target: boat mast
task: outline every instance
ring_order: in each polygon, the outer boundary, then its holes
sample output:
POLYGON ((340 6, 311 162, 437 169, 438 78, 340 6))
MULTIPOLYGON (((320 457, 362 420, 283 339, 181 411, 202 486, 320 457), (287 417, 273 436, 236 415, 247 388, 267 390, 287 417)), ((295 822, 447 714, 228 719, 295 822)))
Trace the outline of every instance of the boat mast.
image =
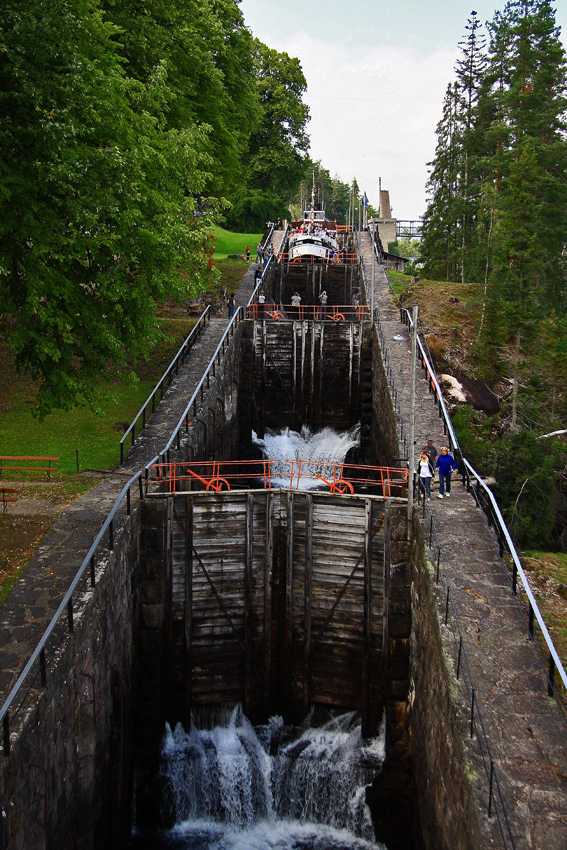
POLYGON ((309 228, 309 233, 314 228, 315 218, 315 172, 313 168, 313 173, 311 197, 310 219, 309 228))

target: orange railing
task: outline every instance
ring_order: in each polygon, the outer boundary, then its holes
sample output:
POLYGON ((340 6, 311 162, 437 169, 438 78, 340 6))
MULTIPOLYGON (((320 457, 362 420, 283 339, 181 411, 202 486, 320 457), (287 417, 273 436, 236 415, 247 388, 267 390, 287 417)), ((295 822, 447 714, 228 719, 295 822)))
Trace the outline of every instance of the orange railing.
POLYGON ((355 264, 359 262, 359 257, 358 253, 347 253, 339 251, 335 253, 333 257, 320 257, 298 256, 293 258, 286 252, 280 252, 275 255, 278 263, 289 263, 291 265, 298 265, 312 263, 328 263, 340 265, 355 264))
POLYGON ((367 305, 328 305, 324 307, 320 305, 303 305, 297 306, 271 303, 259 304, 255 303, 249 305, 246 309, 246 318, 250 319, 291 320, 309 320, 360 321, 370 319, 370 311, 367 305))
POLYGON ((157 492, 177 493, 192 490, 204 490, 210 492, 219 492, 234 489, 327 489, 333 494, 353 494, 360 490, 374 489, 384 496, 401 496, 408 484, 408 468, 379 467, 341 463, 329 463, 298 459, 288 459, 281 461, 264 459, 249 461, 225 461, 158 463, 149 468, 148 487, 157 486, 157 492))

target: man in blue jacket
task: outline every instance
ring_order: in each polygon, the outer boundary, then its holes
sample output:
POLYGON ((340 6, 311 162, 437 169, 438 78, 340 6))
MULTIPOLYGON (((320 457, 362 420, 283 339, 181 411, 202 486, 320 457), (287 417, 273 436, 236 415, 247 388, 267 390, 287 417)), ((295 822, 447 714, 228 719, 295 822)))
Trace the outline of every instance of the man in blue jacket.
POLYGON ((456 470, 457 466, 454 458, 449 452, 448 447, 441 447, 441 453, 436 460, 436 466, 439 470, 439 489, 438 498, 449 497, 450 495, 452 470, 456 470))

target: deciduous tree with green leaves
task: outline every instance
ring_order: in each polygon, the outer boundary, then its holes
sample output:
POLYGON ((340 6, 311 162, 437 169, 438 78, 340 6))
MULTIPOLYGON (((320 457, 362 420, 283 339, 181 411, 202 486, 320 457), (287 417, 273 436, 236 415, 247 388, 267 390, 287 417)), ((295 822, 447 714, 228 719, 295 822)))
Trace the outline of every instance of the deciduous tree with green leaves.
POLYGON ((105 20, 95 0, 5 0, 0 11, 0 151, 0 311, 4 317, 3 333, 15 351, 18 366, 40 382, 37 407, 40 413, 85 401, 95 404, 97 387, 111 364, 123 362, 126 352, 141 353, 156 334, 153 309, 157 301, 186 294, 188 285, 178 275, 181 266, 198 288, 208 272, 207 242, 210 229, 210 214, 199 214, 197 200, 207 180, 206 135, 197 127, 169 129, 160 108, 161 96, 159 70, 145 85, 127 77, 120 55, 118 28, 105 20))
POLYGON ((308 106, 301 100, 307 84, 298 60, 270 48, 256 40, 255 45, 255 68, 256 82, 261 111, 260 123, 250 137, 248 154, 242 170, 246 177, 246 185, 232 197, 233 209, 227 216, 228 223, 246 230, 263 227, 267 219, 274 220, 287 214, 290 196, 296 189, 303 174, 305 158, 309 143, 306 127, 309 116, 308 106))

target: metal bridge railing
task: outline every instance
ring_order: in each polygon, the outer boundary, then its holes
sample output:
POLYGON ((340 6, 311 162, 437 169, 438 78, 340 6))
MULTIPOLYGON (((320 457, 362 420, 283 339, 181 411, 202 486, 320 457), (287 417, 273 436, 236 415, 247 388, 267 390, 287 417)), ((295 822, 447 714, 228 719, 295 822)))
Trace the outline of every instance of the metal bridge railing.
MULTIPOLYGON (((115 525, 119 511, 126 500, 125 512, 128 517, 131 512, 131 489, 137 482, 139 489, 139 496, 143 500, 143 471, 138 471, 125 485, 97 535, 47 628, 0 709, 0 718, 3 730, 3 751, 6 756, 10 755, 11 743, 10 738, 11 726, 24 706, 27 697, 39 681, 42 688, 47 688, 50 641, 62 618, 66 616, 67 630, 71 634, 74 630, 74 600, 77 594, 83 592, 81 582, 88 572, 91 590, 96 586, 96 558, 102 560, 101 549, 105 549, 107 553, 114 551, 115 525)), ((56 657, 59 647, 54 645, 50 657, 56 657)))
POLYGON ((311 320, 353 321, 358 322, 370 319, 370 311, 366 305, 355 306, 351 305, 302 305, 298 307, 286 304, 266 302, 262 305, 257 303, 250 304, 245 310, 245 318, 259 320, 266 319, 278 321, 285 320, 293 320, 298 321, 311 320))
POLYGON ((120 440, 120 465, 124 462, 126 440, 130 438, 132 447, 137 438, 146 426, 148 410, 151 406, 150 417, 155 411, 157 398, 159 393, 158 405, 163 398, 165 393, 172 383, 175 376, 179 375, 179 368, 183 363, 209 321, 211 316, 211 309, 208 305, 185 340, 162 376, 120 440), (142 422, 140 430, 135 431, 141 417, 142 422))
POLYGON ((228 491, 236 487, 251 489, 301 489, 328 488, 333 495, 346 495, 377 490, 379 495, 403 497, 407 488, 408 468, 366 466, 344 463, 332 463, 301 459, 289 459, 279 460, 264 459, 249 461, 218 461, 157 463, 150 465, 146 493, 151 493, 151 486, 156 494, 185 492, 189 490, 203 490, 211 492, 228 491))
MULTIPOLYGON (((436 585, 443 584, 445 600, 444 625, 450 629, 453 638, 456 660, 456 679, 463 681, 469 708, 469 738, 475 740, 483 765, 488 786, 487 791, 488 798, 486 803, 488 818, 496 816, 503 847, 515 850, 516 846, 504 801, 499 777, 490 746, 466 651, 457 611, 443 557, 443 552, 434 517, 427 506, 429 522, 428 539, 426 544, 433 556, 432 560, 436 585)), ((426 519, 426 504, 425 493, 418 483, 418 477, 415 473, 413 479, 414 492, 417 496, 417 503, 423 504, 423 518, 426 519)))
POLYGON ((306 265, 351 265, 359 263, 359 255, 356 253, 349 253, 340 250, 332 255, 328 255, 324 257, 298 256, 291 258, 289 252, 278 252, 276 262, 291 266, 306 265))
MULTIPOLYGON (((488 526, 494 529, 496 537, 491 535, 498 553, 499 560, 515 598, 519 605, 529 635, 542 663, 547 683, 548 696, 555 696, 563 718, 567 723, 567 705, 555 678, 556 672, 559 676, 563 687, 567 692, 567 676, 538 607, 506 524, 494 495, 461 451, 435 372, 427 356, 421 339, 418 334, 417 339, 419 357, 429 383, 429 389, 434 395, 450 446, 458 457, 461 477, 468 490, 472 492, 487 521, 488 526), (536 622, 539 629, 538 635, 535 626, 536 622)), ((400 306, 400 319, 411 328, 412 322, 411 313, 406 309, 400 306)))

